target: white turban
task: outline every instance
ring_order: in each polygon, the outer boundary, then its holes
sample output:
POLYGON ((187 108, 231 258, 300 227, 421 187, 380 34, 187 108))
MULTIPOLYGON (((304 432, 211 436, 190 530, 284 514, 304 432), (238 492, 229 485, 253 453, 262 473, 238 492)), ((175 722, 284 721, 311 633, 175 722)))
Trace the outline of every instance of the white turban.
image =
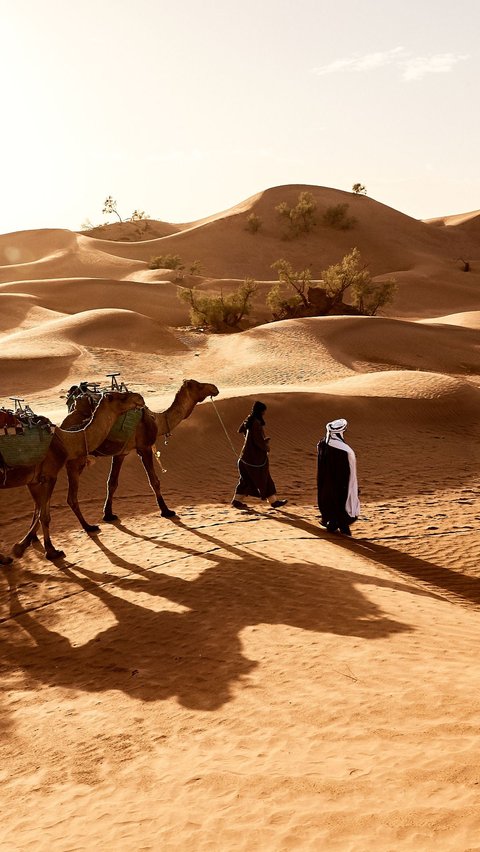
POLYGON ((326 424, 326 440, 328 444, 331 435, 338 435, 342 436, 344 431, 347 427, 348 423, 346 419, 341 418, 332 421, 326 424))

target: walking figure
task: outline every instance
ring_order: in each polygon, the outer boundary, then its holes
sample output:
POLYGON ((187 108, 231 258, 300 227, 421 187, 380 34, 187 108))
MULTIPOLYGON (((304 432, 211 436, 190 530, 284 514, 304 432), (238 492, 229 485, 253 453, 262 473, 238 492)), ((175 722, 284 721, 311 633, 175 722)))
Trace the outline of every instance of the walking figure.
POLYGON ((328 531, 334 533, 339 529, 344 535, 351 536, 350 526, 358 517, 360 513, 360 507, 355 454, 353 450, 344 440, 343 434, 348 425, 346 419, 338 419, 326 424, 326 436, 317 445, 318 460, 317 469, 317 481, 318 505, 321 516, 321 523, 326 527, 328 531))
POLYGON ((250 414, 239 428, 238 433, 245 435, 244 443, 238 463, 240 478, 235 490, 232 506, 238 509, 246 509, 248 505, 237 498, 247 496, 256 497, 269 502, 272 508, 279 508, 289 502, 285 499, 278 499, 275 485, 269 470, 269 438, 265 436, 264 430, 265 422, 263 416, 267 407, 263 402, 255 401, 250 414))

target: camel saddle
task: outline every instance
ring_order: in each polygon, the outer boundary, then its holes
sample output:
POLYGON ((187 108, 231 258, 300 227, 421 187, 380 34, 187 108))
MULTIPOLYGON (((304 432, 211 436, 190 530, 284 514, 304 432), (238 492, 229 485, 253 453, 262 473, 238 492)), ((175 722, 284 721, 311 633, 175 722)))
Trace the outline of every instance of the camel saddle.
POLYGON ((48 418, 34 413, 29 406, 14 411, 0 407, 0 462, 3 467, 31 466, 41 462, 44 458, 50 445, 55 427, 48 418))
MULTIPOLYGON (((135 409, 119 415, 112 427, 105 441, 112 441, 126 443, 133 435, 141 418, 143 413, 141 409, 135 409)), ((103 393, 111 391, 112 387, 100 389, 98 383, 94 383, 83 381, 76 385, 72 386, 67 393, 67 405, 70 412, 74 408, 77 400, 85 397, 89 400, 92 413, 99 401, 103 393)))

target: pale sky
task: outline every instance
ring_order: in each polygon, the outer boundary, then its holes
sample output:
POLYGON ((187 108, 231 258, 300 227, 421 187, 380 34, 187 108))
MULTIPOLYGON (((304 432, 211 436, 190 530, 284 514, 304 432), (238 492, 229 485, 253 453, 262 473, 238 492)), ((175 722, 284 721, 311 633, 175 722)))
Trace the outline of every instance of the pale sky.
POLYGON ((155 218, 173 222, 186 222, 219 212, 270 186, 295 183, 312 184, 349 190, 356 181, 364 183, 370 197, 419 219, 480 209, 480 112, 478 108, 480 7, 478 0, 241 0, 47 0, 0 0, 0 51, 2 118, 0 141, 2 176, 0 232, 47 227, 79 228, 89 218, 95 225, 115 218, 102 215, 103 199, 112 194, 124 219, 137 207, 155 218))

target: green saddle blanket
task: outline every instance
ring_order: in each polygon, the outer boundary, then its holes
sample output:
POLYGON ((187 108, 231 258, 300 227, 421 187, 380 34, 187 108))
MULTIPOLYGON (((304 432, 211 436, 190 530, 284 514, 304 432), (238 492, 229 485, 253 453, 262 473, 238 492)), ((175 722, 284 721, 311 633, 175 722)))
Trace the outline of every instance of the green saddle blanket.
POLYGON ((23 432, 19 434, 9 435, 0 435, 0 455, 6 465, 11 467, 22 466, 30 466, 41 462, 45 457, 51 442, 53 435, 53 431, 38 426, 26 427, 23 432))
POLYGON ((143 413, 141 409, 136 411, 136 409, 127 412, 119 416, 115 422, 107 437, 106 441, 118 441, 127 442, 134 433, 143 413))

